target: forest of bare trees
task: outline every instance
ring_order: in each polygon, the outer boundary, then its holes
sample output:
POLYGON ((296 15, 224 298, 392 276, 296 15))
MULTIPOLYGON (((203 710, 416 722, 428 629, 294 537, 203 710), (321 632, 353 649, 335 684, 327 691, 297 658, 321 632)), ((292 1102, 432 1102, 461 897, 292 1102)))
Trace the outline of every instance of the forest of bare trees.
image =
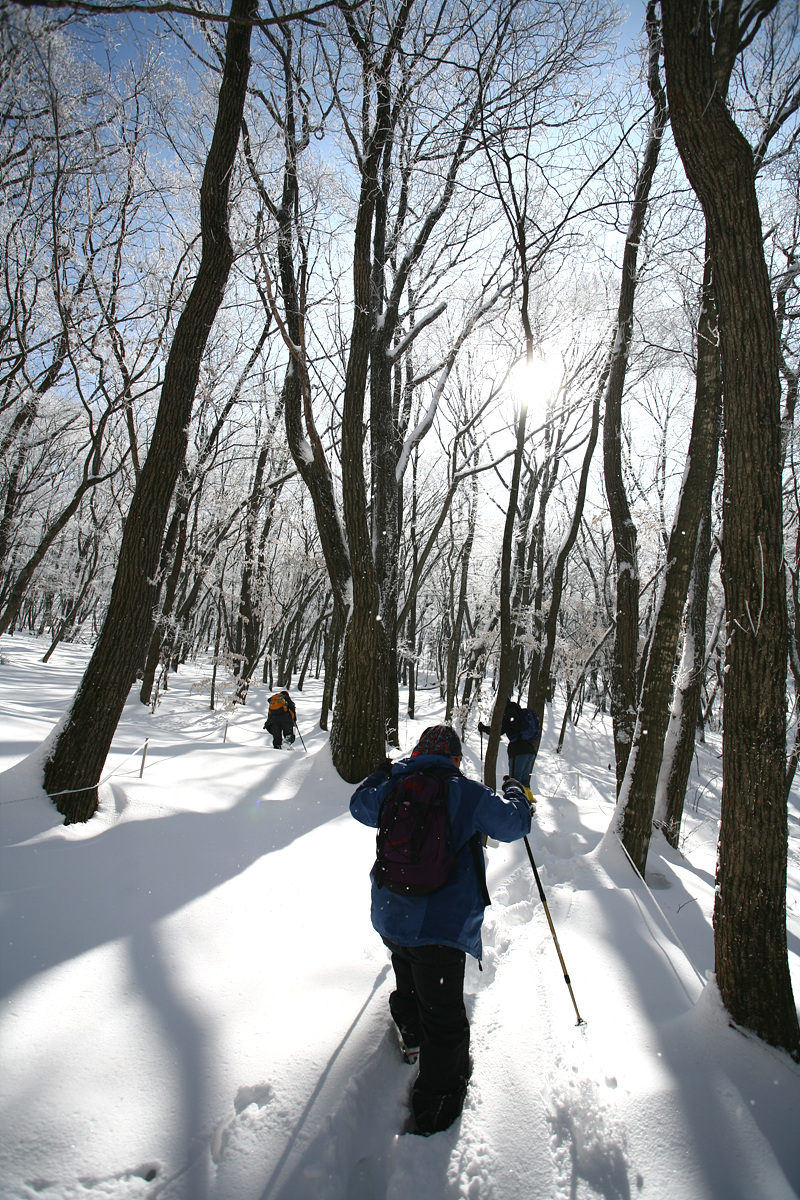
POLYGON ((607 711, 613 724, 618 805, 608 836, 618 836, 642 873, 654 828, 677 847, 694 741, 721 730, 723 785, 715 922, 717 980, 731 1015, 775 1045, 800 1053, 785 943, 787 801, 800 747, 800 447, 794 422, 800 364, 800 15, 792 0, 651 0, 626 21, 600 0, 328 0, 310 5, 233 0, 227 5, 54 2, 0 9, 0 237, 0 633, 29 632, 93 647, 86 674, 54 740, 42 782, 68 823, 90 819, 112 735, 131 691, 153 709, 186 659, 207 661, 232 703, 247 705, 249 687, 323 685, 320 719, 341 777, 360 781, 398 740, 404 710, 412 717, 420 675, 438 685, 447 717, 469 741, 480 719, 490 723, 485 780, 493 785, 503 705, 510 694, 542 716, 552 702, 567 725, 607 711))

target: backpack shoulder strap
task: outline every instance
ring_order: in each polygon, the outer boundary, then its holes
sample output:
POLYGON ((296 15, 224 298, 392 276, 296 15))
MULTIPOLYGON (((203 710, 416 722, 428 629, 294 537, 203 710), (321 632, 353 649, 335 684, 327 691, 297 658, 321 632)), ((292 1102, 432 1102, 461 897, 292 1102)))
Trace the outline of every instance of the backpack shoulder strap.
POLYGON ((487 886, 485 864, 482 852, 482 838, 480 832, 476 832, 470 839, 470 845, 477 878, 483 901, 485 907, 491 905, 491 900, 487 886))
MULTIPOLYGON (((487 885, 485 863, 482 852, 483 843, 481 833, 477 831, 468 839, 479 889, 485 907, 491 905, 491 898, 489 894, 487 885)), ((451 780, 461 777, 461 773, 456 771, 442 776, 442 783, 445 788, 451 780)), ((449 824, 449 812, 448 814, 448 826, 449 824)))

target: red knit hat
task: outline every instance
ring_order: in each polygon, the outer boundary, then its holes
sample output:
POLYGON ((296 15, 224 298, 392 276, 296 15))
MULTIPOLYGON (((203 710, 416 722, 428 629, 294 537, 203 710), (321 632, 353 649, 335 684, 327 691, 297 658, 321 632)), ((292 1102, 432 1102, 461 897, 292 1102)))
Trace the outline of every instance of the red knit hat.
POLYGON ((424 730, 417 744, 411 752, 411 757, 426 754, 436 754, 448 757, 460 757, 462 753, 461 741, 455 731, 450 726, 441 724, 429 727, 424 730))

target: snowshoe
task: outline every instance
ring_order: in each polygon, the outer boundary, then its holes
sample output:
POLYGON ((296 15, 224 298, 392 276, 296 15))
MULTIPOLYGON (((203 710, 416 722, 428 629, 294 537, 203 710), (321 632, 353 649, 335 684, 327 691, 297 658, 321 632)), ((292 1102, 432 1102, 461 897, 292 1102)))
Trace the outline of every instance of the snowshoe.
POLYGON ((405 1062, 409 1065, 415 1065, 418 1061, 420 1050, 419 1039, 414 1037, 411 1031, 403 1027, 395 1026, 397 1033, 401 1053, 405 1062))

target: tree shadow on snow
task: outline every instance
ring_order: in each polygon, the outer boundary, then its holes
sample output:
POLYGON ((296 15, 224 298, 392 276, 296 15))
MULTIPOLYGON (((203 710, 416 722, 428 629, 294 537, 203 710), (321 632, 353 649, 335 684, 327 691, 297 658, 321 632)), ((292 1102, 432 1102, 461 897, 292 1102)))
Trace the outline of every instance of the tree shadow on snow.
MULTIPOLYGON (((249 782, 235 806, 214 812, 179 812, 119 821, 93 835, 66 842, 61 835, 2 847, 3 922, 14 933, 0 966, 0 994, 4 995, 37 974, 112 940, 145 936, 151 925, 242 873, 263 856, 279 850, 346 811, 351 786, 333 784, 327 771, 318 791, 306 780, 288 800, 270 798, 271 767, 265 767, 259 776, 249 769, 249 782)), ((153 799, 148 798, 146 811, 153 811, 153 799)))
MULTIPOLYGON (((664 1157, 696 1164, 705 1177, 707 1194, 734 1200, 748 1200, 756 1194, 764 1194, 764 1179, 785 1177, 797 1184, 800 1173, 796 1150, 800 1100, 797 1069, 788 1058, 728 1028, 728 1020, 714 983, 704 986, 688 972, 686 958, 663 918, 626 861, 621 848, 608 847, 602 862, 615 886, 598 891, 591 899, 598 909, 591 924, 596 937, 625 964, 628 986, 639 993, 639 1000, 631 1002, 656 1033, 655 1052, 666 1075, 658 1103, 667 1105, 667 1111, 685 1114, 679 1124, 681 1144, 675 1144, 669 1120, 665 1128, 664 1157), (764 1056, 775 1056, 786 1061, 771 1070, 764 1056)), ((598 1189, 609 1200, 625 1195, 613 1190, 598 1189)), ((677 877, 672 876, 674 890, 688 895, 677 877)), ((660 863, 669 872, 669 862, 662 856, 660 863)))
POLYGON ((335 1111, 322 1120, 314 1111, 334 1067, 389 973, 389 965, 385 964, 376 977, 372 989, 322 1071, 295 1124, 262 1192, 261 1200, 316 1200, 323 1180, 326 1200, 361 1200, 361 1183, 369 1179, 372 1200, 384 1193, 390 1146, 398 1129, 396 1088, 392 1088, 392 1059, 396 1067, 399 1057, 396 1048, 389 1045, 391 1034, 387 1032, 377 1051, 362 1070, 352 1076, 335 1111), (301 1155, 283 1183, 280 1176, 297 1152, 301 1155), (301 1150, 308 1124, 320 1127, 301 1150), (365 1147, 369 1147, 369 1155, 360 1154, 365 1147))
POLYGON ((157 939, 151 927, 137 932, 129 941, 130 962, 143 998, 149 1003, 160 1026, 164 1042, 173 1053, 177 1076, 173 1103, 167 1107, 174 1120, 173 1141, 176 1162, 183 1164, 177 1169, 192 1200, 206 1200, 208 1189, 206 1162, 207 1139, 204 1135, 203 1122, 207 1053, 205 1049, 210 1039, 210 1034, 198 1019, 197 1010, 183 1000, 173 985, 157 939))
POLYGON ((697 1143, 691 1156, 705 1173, 709 1195, 725 1196, 727 1200, 749 1200, 756 1195, 783 1195, 788 1181, 793 1193, 800 1187, 800 1157, 796 1133, 800 1122, 800 1072, 788 1056, 770 1048, 753 1036, 748 1038, 730 1026, 715 984, 709 984, 692 1011, 661 1029, 662 1060, 680 1086, 687 1130, 697 1143))

